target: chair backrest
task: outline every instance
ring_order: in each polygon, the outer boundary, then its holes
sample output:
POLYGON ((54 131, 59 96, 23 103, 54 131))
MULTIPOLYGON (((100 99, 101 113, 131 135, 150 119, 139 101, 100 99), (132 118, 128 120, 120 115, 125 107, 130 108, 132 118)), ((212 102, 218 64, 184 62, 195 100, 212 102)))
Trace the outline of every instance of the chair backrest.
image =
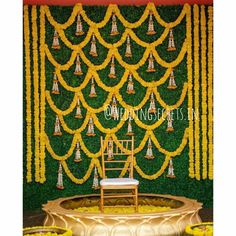
POLYGON ((102 166, 102 171, 103 175, 102 178, 107 178, 106 174, 108 170, 109 171, 118 171, 122 172, 123 169, 125 165, 128 165, 129 177, 133 178, 134 155, 134 137, 132 136, 133 137, 129 140, 114 140, 110 138, 108 139, 103 139, 103 137, 101 137, 101 146, 102 166), (111 163, 115 163, 119 164, 124 163, 123 167, 115 167, 110 165, 111 163), (111 152, 114 158, 113 160, 107 160, 107 159, 111 154, 111 152), (123 158, 121 157, 125 157, 125 159, 123 158))

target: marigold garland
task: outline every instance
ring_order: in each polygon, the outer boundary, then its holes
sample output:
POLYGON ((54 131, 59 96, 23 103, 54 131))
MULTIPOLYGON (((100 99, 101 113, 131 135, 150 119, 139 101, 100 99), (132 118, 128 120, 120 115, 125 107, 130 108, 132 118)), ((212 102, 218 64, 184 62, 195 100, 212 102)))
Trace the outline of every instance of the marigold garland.
POLYGON ((66 232, 62 234, 52 233, 50 232, 42 234, 37 233, 33 234, 32 233, 28 234, 24 234, 24 236, 41 236, 39 235, 48 236, 72 236, 72 231, 69 229, 59 227, 55 226, 35 226, 33 227, 28 227, 23 229, 23 231, 32 230, 39 230, 43 228, 44 229, 59 229, 64 231, 66 232))
POLYGON ((48 7, 49 6, 45 6, 45 11, 48 18, 49 20, 50 18, 50 23, 56 28, 66 29, 72 25, 78 13, 82 16, 85 22, 92 28, 98 28, 96 29, 102 28, 107 24, 111 17, 113 12, 115 13, 117 17, 126 28, 130 28, 131 29, 139 27, 146 19, 149 15, 149 11, 151 10, 152 11, 154 16, 159 24, 166 28, 173 28, 179 24, 185 16, 188 9, 188 4, 185 4, 180 14, 177 19, 173 22, 168 22, 168 23, 161 19, 161 18, 155 7, 154 3, 148 3, 145 10, 143 14, 137 22, 131 23, 126 20, 122 15, 117 5, 115 4, 110 4, 107 9, 106 13, 103 20, 100 22, 96 22, 96 23, 90 20, 83 9, 82 4, 79 3, 74 6, 72 13, 68 20, 64 24, 60 24, 54 20, 52 16, 48 7))
POLYGON ((189 234, 187 235, 203 236, 213 236, 213 222, 204 222, 202 223, 195 224, 191 225, 188 225, 185 230, 185 233, 189 234), (207 232, 202 231, 199 227, 199 231, 197 228, 199 226, 207 226, 209 227, 207 232))
POLYGON ((208 9, 208 18, 209 16, 208 23, 208 131, 209 148, 209 153, 208 166, 209 164, 208 171, 208 176, 211 181, 213 178, 213 7, 210 6, 208 9))
POLYGON ((134 159, 134 167, 138 173, 141 177, 146 179, 153 180, 161 176, 164 172, 168 165, 169 161, 171 157, 170 156, 166 156, 161 168, 154 174, 150 175, 145 174, 140 168, 137 164, 136 159, 134 159))
POLYGON ((45 172, 45 122, 45 91, 46 85, 45 80, 46 82, 45 73, 45 54, 44 50, 45 38, 45 18, 44 7, 40 5, 40 52, 41 68, 40 80, 41 84, 40 89, 41 96, 40 103, 40 163, 41 167, 40 174, 40 183, 44 183, 46 181, 45 172))
POLYGON ((34 117, 35 137, 35 178, 36 182, 39 182, 39 177, 38 173, 40 168, 39 158, 40 160, 40 145, 39 140, 40 142, 39 135, 40 135, 39 126, 39 84, 38 59, 38 38, 37 19, 37 11, 36 6, 32 6, 32 26, 33 46, 33 64, 34 68, 33 72, 34 86, 34 117))
POLYGON ((98 65, 94 65, 85 55, 82 50, 73 50, 73 51, 70 58, 66 63, 62 65, 55 60, 52 55, 47 45, 45 45, 45 52, 48 59, 57 69, 63 70, 67 70, 73 65, 77 55, 79 53, 82 60, 91 70, 97 70, 95 71, 101 70, 106 68, 110 62, 113 55, 120 65, 126 69, 131 71, 133 70, 137 70, 137 69, 145 64, 148 58, 151 51, 153 52, 153 55, 158 64, 165 68, 173 68, 177 66, 183 59, 186 53, 187 49, 187 43, 185 40, 179 54, 176 59, 171 62, 167 62, 165 61, 159 56, 154 47, 147 48, 144 53, 143 56, 137 64, 129 64, 123 61, 122 57, 119 52, 117 48, 112 48, 108 51, 106 59, 104 60, 102 64, 98 65))
POLYGON ((205 7, 203 4, 201 7, 201 79, 202 99, 202 114, 201 118, 202 122, 201 121, 202 133, 202 178, 205 179, 207 178, 207 142, 208 144, 207 137, 207 87, 206 60, 206 24, 205 7))
POLYGON ((188 83, 188 108, 190 112, 189 113, 189 176, 192 178, 194 178, 194 145, 193 139, 194 140, 193 120, 192 111, 193 105, 192 86, 193 88, 192 81, 192 47, 191 20, 191 9, 189 5, 188 4, 187 19, 186 23, 187 33, 187 40, 188 46, 187 63, 188 83))
MULTIPOLYGON (((199 87, 200 89, 199 82, 199 33, 199 8, 195 3, 194 8, 194 35, 194 104, 195 113, 199 111, 199 87)), ((199 117, 197 117, 193 120, 195 121, 194 126, 195 134, 194 132, 195 148, 195 173, 196 179, 200 180, 200 143, 199 137, 200 139, 199 126, 199 117)))
POLYGON ((29 21, 29 17, 28 6, 24 6, 24 35, 25 55, 25 69, 26 73, 25 77, 26 83, 26 124, 27 122, 26 129, 26 133, 27 149, 26 153, 27 165, 27 174, 26 176, 27 182, 31 182, 32 180, 31 165, 32 158, 31 135, 31 127, 32 129, 31 122, 32 121, 31 114, 31 83, 30 62, 30 36, 29 21))

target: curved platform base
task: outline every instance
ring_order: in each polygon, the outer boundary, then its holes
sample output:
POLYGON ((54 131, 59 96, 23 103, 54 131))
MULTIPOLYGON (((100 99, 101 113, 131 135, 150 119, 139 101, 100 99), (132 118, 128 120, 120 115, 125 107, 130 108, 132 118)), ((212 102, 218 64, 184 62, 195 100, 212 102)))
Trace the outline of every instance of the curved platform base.
MULTIPOLYGON (((80 195, 67 198, 60 198, 43 205, 43 209, 47 215, 44 222, 45 226, 55 225, 61 227, 68 228, 73 231, 73 236, 178 236, 183 235, 185 229, 187 225, 199 223, 202 222, 197 212, 202 208, 202 204, 194 200, 183 197, 172 196, 170 195, 146 194, 139 194, 139 205, 169 206, 173 209, 164 212, 150 213, 111 214, 93 213, 83 213, 73 210, 80 207, 99 206, 100 202, 99 195, 92 194, 94 195, 80 195)), ((125 199, 109 199, 106 203, 106 205, 126 205, 130 204, 129 200, 125 199)))

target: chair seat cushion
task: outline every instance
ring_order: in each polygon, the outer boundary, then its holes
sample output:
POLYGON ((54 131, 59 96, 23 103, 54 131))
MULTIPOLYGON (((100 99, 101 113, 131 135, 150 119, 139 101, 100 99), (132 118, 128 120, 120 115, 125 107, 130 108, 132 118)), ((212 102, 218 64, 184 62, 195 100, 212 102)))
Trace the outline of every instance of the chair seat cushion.
POLYGON ((139 183, 139 181, 135 179, 129 178, 106 178, 108 179, 104 179, 100 181, 100 185, 104 186, 113 185, 119 186, 124 185, 138 185, 139 183))

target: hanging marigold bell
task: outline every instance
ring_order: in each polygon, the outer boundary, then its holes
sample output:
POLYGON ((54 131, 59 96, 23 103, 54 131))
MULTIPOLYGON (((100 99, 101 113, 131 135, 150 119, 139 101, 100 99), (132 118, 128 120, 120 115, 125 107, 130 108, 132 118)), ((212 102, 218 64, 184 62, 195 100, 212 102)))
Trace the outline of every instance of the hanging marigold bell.
POLYGON ((148 140, 148 144, 147 151, 145 157, 147 159, 154 159, 152 148, 152 144, 150 136, 148 140))
POLYGON ((173 132, 174 130, 173 126, 172 113, 169 109, 167 112, 167 124, 168 122, 166 131, 169 132, 173 132))
POLYGON ((93 118, 91 117, 89 118, 88 129, 86 135, 89 136, 95 136, 96 135, 94 131, 94 127, 93 118))
POLYGON ((62 134, 60 126, 60 121, 58 115, 56 115, 56 118, 54 128, 54 134, 52 135, 57 136, 61 136, 62 134))
POLYGON ((98 56, 96 46, 96 41, 95 36, 96 35, 92 34, 91 46, 89 54, 93 56, 93 57, 97 57, 98 56))
POLYGON ((176 49, 174 40, 173 31, 171 28, 169 34, 168 46, 167 50, 170 51, 175 51, 176 49))
POLYGON ((126 135, 131 136, 135 135, 134 134, 132 128, 132 124, 131 123, 132 119, 130 114, 129 113, 128 122, 128 126, 126 135))
POLYGON ((129 77, 127 88, 126 93, 131 94, 135 94, 134 85, 132 76, 132 72, 131 74, 130 72, 129 77))
POLYGON ((174 173, 173 161, 172 158, 170 158, 169 163, 168 172, 167 177, 170 178, 176 178, 175 174, 174 173))
POLYGON ((92 188, 95 190, 97 190, 101 187, 99 187, 98 175, 97 168, 95 165, 94 170, 94 175, 92 188))
POLYGON ((117 106, 117 100, 115 96, 116 95, 113 95, 111 107, 111 115, 110 116, 115 119, 118 119, 119 116, 117 106))
POLYGON ((63 164, 59 163, 58 176, 57 180, 57 184, 56 187, 61 190, 65 189, 64 188, 63 181, 63 176, 62 165, 63 164))
POLYGON ((94 77, 92 77, 91 80, 91 87, 89 97, 97 97, 96 91, 95 88, 94 77))
POLYGON ((58 81, 56 73, 54 71, 53 83, 52 90, 52 94, 60 94, 58 83, 58 81))
POLYGON ((78 141, 76 144, 76 151, 75 155, 74 162, 81 162, 82 160, 80 150, 80 146, 78 141))
POLYGON ((127 39, 126 48, 125 57, 132 57, 132 53, 131 48, 130 38, 129 34, 127 35, 127 39))
POLYGON ((153 13, 152 11, 149 11, 149 17, 148 28, 147 35, 152 35, 156 34, 156 30, 155 32, 154 28, 153 13))
POLYGON ((154 98, 154 94, 152 91, 150 101, 150 105, 148 111, 150 113, 156 113, 156 107, 154 98))
POLYGON ((113 11, 112 18, 112 24, 111 31, 110 35, 113 36, 120 34, 119 33, 117 28, 117 24, 116 17, 115 13, 113 11))
POLYGON ((173 69, 172 69, 169 80, 169 83, 167 88, 170 89, 176 89, 177 88, 175 80, 174 71, 173 69))
POLYGON ((110 72, 108 76, 110 78, 116 78, 115 65, 114 55, 112 55, 111 61, 110 72))
POLYGON ((54 49, 60 49, 61 48, 59 42, 59 36, 57 31, 55 29, 54 33, 52 47, 54 49))
POLYGON ((83 73, 81 68, 81 64, 79 54, 77 54, 76 61, 76 67, 75 68, 74 75, 82 75, 83 73))
POLYGON ((148 62, 148 69, 145 71, 150 72, 155 72, 156 70, 154 67, 154 60, 152 52, 150 52, 148 62))
POLYGON ((84 34, 83 29, 81 18, 79 12, 77 16, 76 32, 75 34, 78 36, 79 36, 84 34))
POLYGON ((81 119, 83 117, 81 112, 80 103, 79 97, 78 97, 76 111, 75 118, 81 119))

